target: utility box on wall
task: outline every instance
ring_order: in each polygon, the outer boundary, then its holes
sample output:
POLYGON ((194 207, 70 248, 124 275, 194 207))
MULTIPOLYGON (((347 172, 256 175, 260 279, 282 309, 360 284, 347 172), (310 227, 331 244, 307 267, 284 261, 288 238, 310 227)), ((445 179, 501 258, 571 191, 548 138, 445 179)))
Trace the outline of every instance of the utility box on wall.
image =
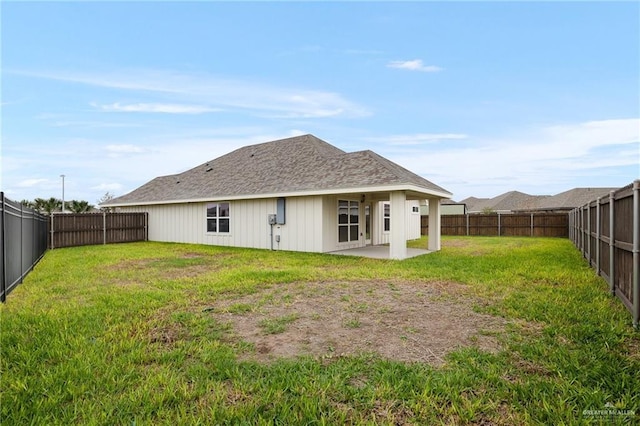
POLYGON ((286 221, 285 219, 286 213, 286 211, 285 198, 282 197, 277 199, 277 200, 276 223, 280 225, 284 225, 286 221))

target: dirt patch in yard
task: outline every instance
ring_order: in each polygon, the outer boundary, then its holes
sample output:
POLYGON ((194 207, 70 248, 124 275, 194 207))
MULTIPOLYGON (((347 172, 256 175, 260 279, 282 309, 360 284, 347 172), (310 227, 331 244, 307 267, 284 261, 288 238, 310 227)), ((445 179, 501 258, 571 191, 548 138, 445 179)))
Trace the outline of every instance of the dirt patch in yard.
POLYGON ((505 321, 501 318, 475 312, 473 308, 477 301, 467 294, 466 286, 450 282, 420 283, 381 281, 325 282, 283 284, 246 296, 218 301, 215 305, 205 308, 219 321, 231 325, 228 340, 249 343, 250 349, 242 357, 262 362, 268 362, 277 358, 307 355, 326 359, 335 357, 365 353, 375 353, 384 358, 406 362, 424 362, 434 365, 442 365, 446 354, 458 348, 472 346, 491 352, 499 351, 499 344, 495 336, 504 330, 505 321))
POLYGON ((134 285, 153 281, 176 280, 186 279, 200 276, 221 269, 222 265, 220 261, 221 256, 211 257, 196 253, 185 253, 179 256, 172 258, 151 258, 132 260, 125 260, 117 264, 105 268, 105 276, 111 276, 113 283, 121 285, 134 285))

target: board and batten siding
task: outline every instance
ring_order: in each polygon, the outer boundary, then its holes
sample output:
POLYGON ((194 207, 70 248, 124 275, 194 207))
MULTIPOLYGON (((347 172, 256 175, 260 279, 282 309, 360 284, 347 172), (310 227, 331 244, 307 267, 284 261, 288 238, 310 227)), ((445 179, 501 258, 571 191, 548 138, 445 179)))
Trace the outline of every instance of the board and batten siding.
MULTIPOLYGON (((123 212, 145 212, 149 214, 148 233, 150 241, 189 243, 267 249, 271 248, 271 229, 268 223, 268 214, 276 214, 277 198, 267 199, 237 200, 230 202, 230 233, 207 233, 206 228, 206 203, 189 203, 128 207, 118 208, 123 212)), ((360 202, 359 221, 361 237, 356 241, 345 243, 338 243, 338 200, 358 201, 353 195, 335 196, 326 196, 286 197, 286 224, 273 226, 273 249, 306 252, 328 252, 364 246, 365 215, 364 204, 360 202)), ((389 232, 383 232, 383 202, 373 202, 371 206, 372 244, 376 245, 389 243, 389 232)), ((419 206, 418 201, 408 200, 407 205, 407 239, 415 239, 420 237, 420 214, 412 211, 414 206, 419 206)))
MULTIPOLYGON (((323 200, 321 196, 310 196, 306 197, 286 197, 286 223, 283 225, 274 225, 274 249, 307 252, 322 252, 322 231, 323 227, 322 218, 322 206, 323 200), (280 242, 276 242, 276 235, 280 235, 280 242)), ((274 214, 276 200, 274 198, 274 214)), ((264 215, 265 224, 267 219, 264 215)))
MULTIPOLYGON (((271 248, 271 228, 268 222, 268 215, 276 213, 277 198, 269 199, 238 200, 230 202, 230 233, 207 233, 206 228, 206 203, 187 203, 149 206, 123 207, 118 209, 124 212, 147 212, 149 216, 149 241, 156 241, 203 244, 267 249, 271 248)), ((277 250, 287 250, 313 252, 322 252, 322 196, 311 196, 307 197, 286 197, 286 224, 273 226, 273 248, 277 250), (280 235, 280 241, 276 243, 276 235, 280 235)))
POLYGON ((202 227, 198 228, 197 224, 206 223, 206 211, 203 203, 186 203, 181 204, 126 207, 117 208, 119 212, 144 212, 148 213, 148 237, 149 241, 173 242, 186 243, 195 243, 204 244, 202 227))

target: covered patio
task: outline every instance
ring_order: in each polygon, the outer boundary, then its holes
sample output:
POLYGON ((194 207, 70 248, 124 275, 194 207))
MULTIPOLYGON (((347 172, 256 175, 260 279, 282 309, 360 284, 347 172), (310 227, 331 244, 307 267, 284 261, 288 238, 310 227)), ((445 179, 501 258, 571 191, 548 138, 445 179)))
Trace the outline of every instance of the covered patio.
MULTIPOLYGON (((371 237, 359 238, 357 247, 352 246, 337 250, 326 251, 333 254, 359 256, 382 259, 393 259, 400 260, 437 251, 441 249, 440 227, 441 199, 451 194, 426 189, 413 184, 405 184, 392 189, 373 191, 362 191, 359 196, 360 200, 359 225, 361 230, 371 230, 371 237), (410 211, 406 201, 427 202, 429 217, 429 229, 428 242, 424 248, 407 248, 407 241, 417 236, 410 236, 407 229, 410 211), (373 208, 378 203, 388 203, 388 216, 386 210, 384 218, 382 210, 373 208), (372 212, 372 218, 368 219, 363 212, 368 205, 372 212), (383 235, 374 229, 383 225, 388 226, 383 235), (383 222, 388 219, 388 223, 383 222)), ((346 192, 337 196, 339 198, 350 199, 353 195, 346 192)))

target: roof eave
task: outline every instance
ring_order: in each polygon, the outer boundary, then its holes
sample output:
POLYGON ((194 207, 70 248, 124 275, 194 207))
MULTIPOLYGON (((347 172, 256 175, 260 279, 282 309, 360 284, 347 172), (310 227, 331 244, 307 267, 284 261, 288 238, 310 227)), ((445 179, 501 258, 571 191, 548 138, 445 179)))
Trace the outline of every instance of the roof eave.
POLYGON ((393 184, 391 185, 383 185, 343 188, 334 188, 319 190, 307 190, 254 194, 232 195, 217 195, 209 197, 185 199, 137 202, 129 202, 102 204, 99 206, 108 208, 175 204, 194 203, 216 201, 234 201, 239 200, 305 196, 343 194, 367 193, 378 192, 404 191, 419 195, 425 198, 450 198, 454 195, 446 191, 440 191, 411 184, 393 184))

